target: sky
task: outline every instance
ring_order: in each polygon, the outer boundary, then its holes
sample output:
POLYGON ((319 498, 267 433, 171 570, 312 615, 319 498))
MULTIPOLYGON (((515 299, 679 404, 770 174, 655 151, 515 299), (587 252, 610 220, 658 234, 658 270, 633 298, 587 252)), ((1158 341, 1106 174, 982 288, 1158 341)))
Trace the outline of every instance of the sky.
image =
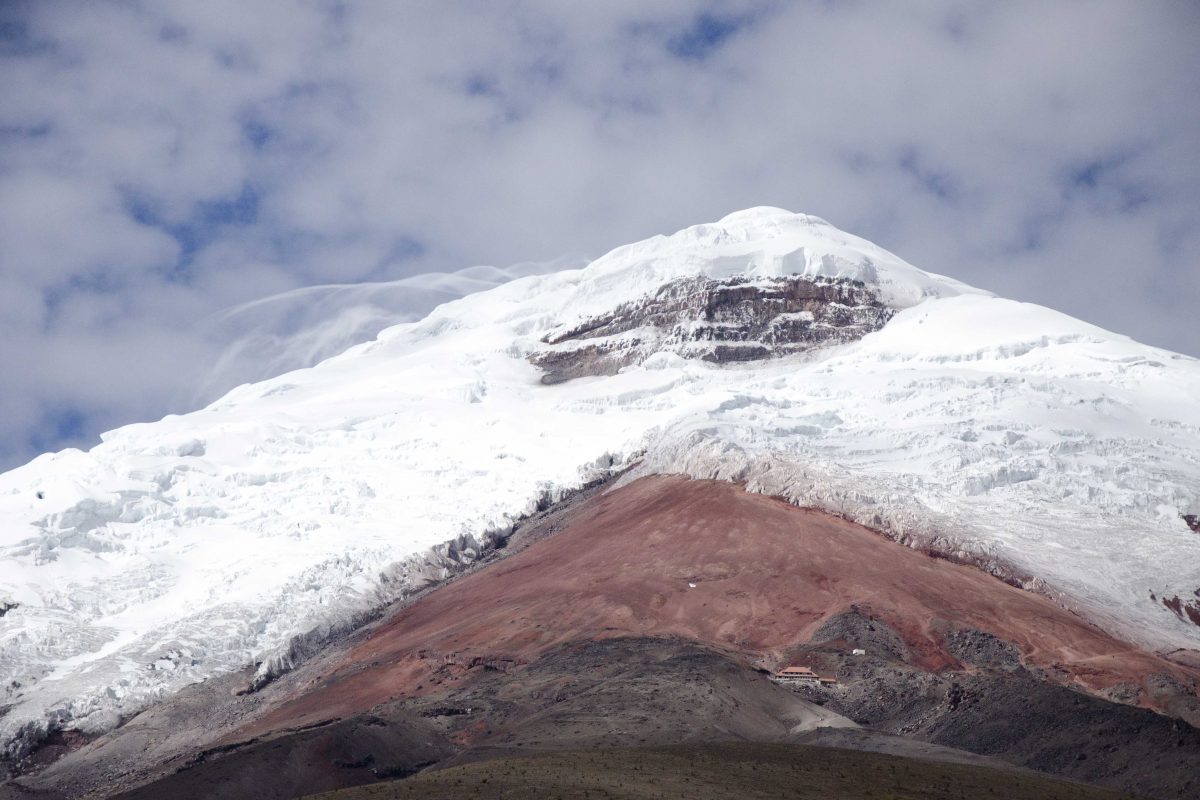
POLYGON ((0 470, 45 451, 94 445, 103 430, 197 408, 242 381, 313 362, 390 324, 418 316, 445 297, 525 273, 577 265, 616 246, 763 204, 816 214, 921 266, 1016 299, 1047 305, 1150 344, 1200 356, 1200 4, 1186 0, 1051 2, 665 0, 425 2, 89 2, 0 0, 0 470))

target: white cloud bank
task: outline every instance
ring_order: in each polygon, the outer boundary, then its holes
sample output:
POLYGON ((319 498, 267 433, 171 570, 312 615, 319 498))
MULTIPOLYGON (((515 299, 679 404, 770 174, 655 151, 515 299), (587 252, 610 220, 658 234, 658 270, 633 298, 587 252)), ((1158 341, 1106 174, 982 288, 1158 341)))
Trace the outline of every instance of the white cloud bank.
POLYGON ((1019 299, 1040 302, 1154 344, 1200 355, 1200 104, 1195 103, 1200 11, 1194 4, 1121 2, 715 3, 676 0, 657 3, 132 3, 7 3, 0 11, 0 466, 16 464, 41 450, 90 442, 99 430, 188 408, 241 379, 319 356, 435 296, 395 289, 294 293, 313 284, 387 283, 424 273, 592 252, 762 203, 818 214, 923 266, 1019 299), (281 293, 267 317, 256 321, 243 304, 281 293), (298 335, 296 312, 320 321, 319 336, 298 335))

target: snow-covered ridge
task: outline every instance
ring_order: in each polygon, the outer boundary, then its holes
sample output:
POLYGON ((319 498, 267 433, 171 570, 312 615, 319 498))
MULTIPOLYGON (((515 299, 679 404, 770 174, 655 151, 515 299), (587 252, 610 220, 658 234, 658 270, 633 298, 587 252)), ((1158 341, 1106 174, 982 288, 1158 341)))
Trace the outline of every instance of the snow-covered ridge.
POLYGON ((894 308, 906 308, 932 297, 947 297, 965 293, 988 294, 946 277, 925 272, 869 242, 839 230, 818 217, 762 206, 730 214, 717 223, 692 226, 670 236, 659 236, 615 249, 581 270, 547 276, 543 280, 571 287, 571 304, 556 322, 563 326, 593 316, 681 277, 701 276, 716 279, 739 277, 782 277, 786 276, 844 278, 861 281, 875 288, 884 302, 894 308))
POLYGON ((549 493, 568 490, 644 452, 649 469, 744 479, 752 488, 831 508, 911 540, 939 536, 940 544, 1011 565, 1069 596, 1085 614, 1158 647, 1200 647, 1200 628, 1150 596, 1190 598, 1200 587, 1200 538, 1181 518, 1200 511, 1200 362, 1135 342, 1041 307, 1008 301, 926 272, 815 217, 753 208, 713 223, 616 249, 583 269, 525 278, 440 306, 421 321, 396 326, 316 366, 237 388, 204 410, 112 431, 93 451, 50 453, 0 477, 0 607, 10 607, 0 618, 1 740, 54 723, 100 730, 165 691, 255 662, 286 666, 300 633, 342 624, 404 590, 406 578, 395 566, 446 541, 503 530, 549 493), (609 375, 545 385, 530 357, 545 350, 547 338, 684 278, 760 281, 795 277, 860 281, 894 314, 881 329, 813 353, 724 366, 662 350, 609 375))

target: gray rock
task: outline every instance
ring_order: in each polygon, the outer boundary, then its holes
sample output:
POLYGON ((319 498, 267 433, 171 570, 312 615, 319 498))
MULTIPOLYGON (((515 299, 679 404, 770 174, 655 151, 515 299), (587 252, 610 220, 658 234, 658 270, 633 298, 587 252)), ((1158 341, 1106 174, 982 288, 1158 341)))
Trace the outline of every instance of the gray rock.
POLYGON ((584 376, 611 375, 660 351, 720 364, 759 360, 806 352, 825 346, 853 341, 883 326, 895 313, 861 282, 845 279, 786 277, 752 279, 741 277, 718 280, 700 276, 676 279, 649 295, 544 338, 547 348, 530 355, 530 362, 544 370, 543 383, 553 384, 584 376))

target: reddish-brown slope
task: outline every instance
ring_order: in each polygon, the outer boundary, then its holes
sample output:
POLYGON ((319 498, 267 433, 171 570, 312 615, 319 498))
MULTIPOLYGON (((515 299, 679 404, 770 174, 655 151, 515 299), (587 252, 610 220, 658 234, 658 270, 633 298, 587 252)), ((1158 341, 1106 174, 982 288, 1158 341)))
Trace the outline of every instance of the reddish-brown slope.
POLYGON ((859 525, 746 491, 730 483, 658 477, 643 479, 585 502, 565 529, 488 568, 451 583, 403 610, 350 652, 340 666, 240 732, 238 738, 359 712, 387 699, 429 692, 459 665, 486 662, 519 665, 566 641, 627 635, 684 637, 767 661, 808 640, 824 620, 855 606, 898 629, 925 670, 960 667, 941 643, 946 630, 961 627, 987 631, 1019 647, 1028 664, 1060 666, 1085 686, 1140 685, 1151 674, 1169 674, 1190 684, 1198 673, 1117 640, 1043 597, 1016 589, 975 569, 933 558, 896 544, 859 525))

